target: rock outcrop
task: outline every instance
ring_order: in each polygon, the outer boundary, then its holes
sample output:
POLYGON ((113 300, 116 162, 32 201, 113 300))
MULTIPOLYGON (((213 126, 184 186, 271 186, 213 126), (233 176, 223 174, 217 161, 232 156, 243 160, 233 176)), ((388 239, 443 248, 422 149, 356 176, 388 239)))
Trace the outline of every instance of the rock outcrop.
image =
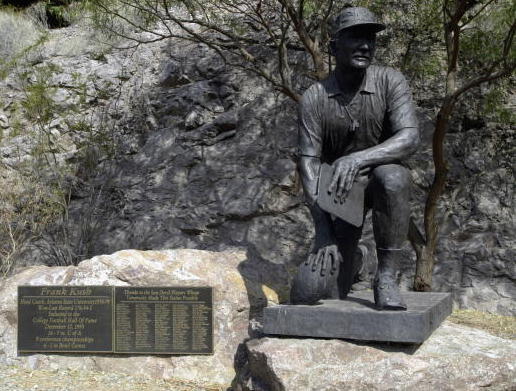
POLYGON ((288 391, 293 390, 319 391, 328 390, 476 390, 481 389, 506 390, 513 389, 516 385, 516 368, 513 361, 516 346, 515 342, 496 337, 482 331, 444 322, 425 343, 419 346, 401 345, 360 344, 337 340, 269 338, 255 339, 246 343, 248 358, 244 373, 240 380, 240 390, 267 391, 288 391))
POLYGON ((33 266, 0 283, 0 363, 36 369, 77 369, 127 373, 157 378, 172 378, 209 385, 228 386, 235 377, 234 360, 239 347, 249 336, 249 324, 252 310, 265 305, 268 301, 277 302, 277 296, 272 289, 249 278, 246 269, 247 258, 244 252, 224 252, 218 253, 196 250, 177 250, 147 251, 125 250, 111 255, 102 255, 83 262, 77 267, 59 267, 33 266), (64 354, 39 354, 17 355, 17 285, 80 285, 149 286, 212 286, 214 290, 214 354, 206 356, 179 356, 64 354))
MULTIPOLYGON (((57 228, 67 227, 66 234, 46 235, 47 242, 36 244, 48 252, 33 251, 24 257, 31 262, 58 263, 49 249, 57 248, 75 255, 74 261, 123 249, 195 248, 217 251, 238 247, 246 250, 250 261, 262 275, 270 274, 287 289, 296 267, 306 257, 313 235, 311 218, 304 204, 296 172, 296 104, 271 89, 263 80, 226 67, 213 51, 202 45, 171 40, 141 46, 131 51, 97 49, 78 26, 53 31, 33 71, 51 65, 55 71, 46 84, 55 89, 54 102, 58 109, 47 129, 60 144, 58 158, 75 164, 68 219, 57 228), (81 118, 92 120, 90 133, 75 134, 63 117, 66 113, 78 117, 68 107, 74 102, 82 102, 78 92, 84 90, 85 104, 79 104, 81 118), (79 37, 81 44, 73 47, 59 44, 79 37), (85 139, 85 134, 98 134, 98 140, 85 139)), ((476 127, 455 122, 448 137, 447 154, 450 158, 449 186, 440 205, 439 219, 442 223, 434 280, 434 290, 453 292, 456 305, 509 315, 516 314, 516 273, 513 211, 516 205, 512 192, 511 150, 515 133, 503 124, 481 123, 476 127)), ((0 153, 1 164, 15 168, 30 161, 33 138, 13 132, 21 96, 12 77, 1 83, 3 91, 0 124, 4 131, 0 153)), ((428 87, 425 94, 415 89, 416 100, 424 108, 419 111, 425 146, 406 163, 411 167, 414 185, 413 209, 415 220, 421 227, 423 205, 432 177, 430 146, 433 113, 428 87)), ((377 265, 369 218, 359 250, 364 262, 356 289, 368 288, 377 265)), ((402 284, 409 288, 414 272, 414 253, 407 244, 402 284)))

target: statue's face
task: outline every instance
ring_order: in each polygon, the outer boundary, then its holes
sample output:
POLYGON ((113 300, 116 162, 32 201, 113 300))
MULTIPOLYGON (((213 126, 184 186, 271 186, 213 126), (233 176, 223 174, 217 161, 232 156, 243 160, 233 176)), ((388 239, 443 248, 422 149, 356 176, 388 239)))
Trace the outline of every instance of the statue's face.
POLYGON ((364 69, 370 65, 374 55, 376 46, 376 32, 367 26, 357 26, 340 31, 337 39, 333 42, 332 51, 336 58, 337 66, 341 69, 347 68, 364 69))

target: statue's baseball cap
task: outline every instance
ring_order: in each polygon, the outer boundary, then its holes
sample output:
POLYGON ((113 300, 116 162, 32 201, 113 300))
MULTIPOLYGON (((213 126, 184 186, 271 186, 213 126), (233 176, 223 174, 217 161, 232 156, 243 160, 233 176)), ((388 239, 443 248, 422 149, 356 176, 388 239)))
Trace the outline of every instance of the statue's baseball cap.
POLYGON ((333 20, 331 31, 331 35, 335 38, 340 31, 348 28, 361 25, 369 26, 376 32, 382 31, 387 27, 383 24, 378 22, 376 16, 371 11, 366 8, 360 7, 349 7, 342 10, 333 20))

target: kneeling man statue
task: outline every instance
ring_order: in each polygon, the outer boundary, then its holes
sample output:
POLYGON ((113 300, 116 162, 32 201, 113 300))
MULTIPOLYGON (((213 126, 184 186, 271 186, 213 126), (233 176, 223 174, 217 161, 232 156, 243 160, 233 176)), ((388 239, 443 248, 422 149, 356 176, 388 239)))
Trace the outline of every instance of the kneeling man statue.
POLYGON ((368 9, 352 6, 343 10, 335 19, 330 45, 331 53, 336 58, 336 67, 327 79, 314 84, 303 94, 299 110, 299 169, 305 196, 315 224, 315 240, 307 260, 300 265, 291 290, 291 303, 296 304, 312 304, 321 299, 344 299, 350 291, 357 267, 354 263, 354 256, 361 234, 365 214, 371 207, 378 262, 373 288, 376 308, 388 310, 406 310, 406 306, 400 294, 397 280, 401 250, 407 237, 409 220, 410 176, 408 170, 399 163, 416 150, 419 143, 419 131, 410 89, 402 74, 391 68, 371 64, 375 51, 376 33, 385 28, 368 9))

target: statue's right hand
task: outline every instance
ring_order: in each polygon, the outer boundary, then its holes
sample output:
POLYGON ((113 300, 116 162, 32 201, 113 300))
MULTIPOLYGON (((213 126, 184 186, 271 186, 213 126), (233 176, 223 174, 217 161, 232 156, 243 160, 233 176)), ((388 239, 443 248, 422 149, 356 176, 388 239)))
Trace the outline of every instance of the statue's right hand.
POLYGON ((311 265, 311 272, 319 272, 321 276, 325 276, 329 272, 332 276, 338 269, 338 265, 340 261, 340 256, 337 245, 331 244, 332 245, 321 246, 317 251, 310 254, 305 262, 305 265, 311 265))
POLYGON ((334 169, 333 176, 328 189, 328 192, 334 194, 334 198, 342 203, 345 199, 353 184, 353 183, 361 168, 361 160, 358 154, 351 154, 337 159, 334 163, 334 169))

